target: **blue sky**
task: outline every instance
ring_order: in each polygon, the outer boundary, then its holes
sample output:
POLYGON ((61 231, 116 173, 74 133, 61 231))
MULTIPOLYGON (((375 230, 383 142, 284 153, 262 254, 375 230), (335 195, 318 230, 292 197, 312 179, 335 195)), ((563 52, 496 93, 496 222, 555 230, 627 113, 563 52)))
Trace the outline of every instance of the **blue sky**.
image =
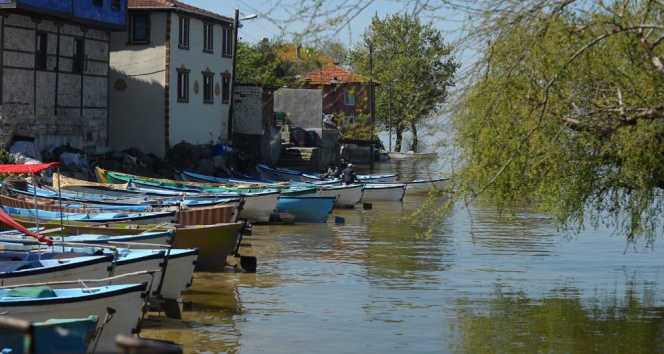
MULTIPOLYGON (((276 4, 297 3, 301 0, 235 0, 231 1, 209 0, 179 0, 185 3, 232 18, 236 8, 240 10, 240 17, 256 13, 258 18, 244 22, 239 34, 242 41, 255 43, 264 38, 270 39, 281 34, 280 30, 270 19, 283 20, 291 18, 288 7, 284 6, 276 7, 276 4)), ((324 5, 333 7, 337 5, 344 6, 350 3, 354 6, 366 6, 362 11, 351 19, 349 28, 345 27, 340 29, 336 37, 340 41, 349 46, 358 41, 369 23, 372 16, 377 13, 380 18, 404 9, 404 4, 393 0, 360 1, 356 2, 347 0, 327 0, 324 5)), ((306 24, 294 22, 289 25, 290 30, 298 30, 306 24)), ((325 16, 321 16, 319 20, 324 20, 325 16)))

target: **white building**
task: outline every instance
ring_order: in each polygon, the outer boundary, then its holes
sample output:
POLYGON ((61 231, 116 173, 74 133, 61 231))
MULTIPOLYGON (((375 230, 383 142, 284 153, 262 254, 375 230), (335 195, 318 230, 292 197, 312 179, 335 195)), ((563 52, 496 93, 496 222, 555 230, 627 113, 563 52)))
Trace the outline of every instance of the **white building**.
POLYGON ((112 33, 110 54, 109 127, 109 144, 112 149, 121 150, 132 146, 161 157, 172 147, 182 141, 197 144, 226 142, 233 49, 233 18, 223 16, 173 0, 128 0, 127 32, 112 33))

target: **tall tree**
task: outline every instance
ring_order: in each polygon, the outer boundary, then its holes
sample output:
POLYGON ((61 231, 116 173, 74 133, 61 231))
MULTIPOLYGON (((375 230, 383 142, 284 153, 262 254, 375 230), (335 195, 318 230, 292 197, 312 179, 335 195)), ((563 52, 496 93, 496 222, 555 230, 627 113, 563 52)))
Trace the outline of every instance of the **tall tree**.
POLYGON ((396 135, 395 151, 401 151, 404 132, 410 130, 413 136, 413 144, 408 148, 417 152, 418 146, 417 127, 425 120, 435 115, 447 99, 448 91, 453 84, 454 75, 459 65, 451 54, 452 48, 447 44, 439 30, 435 29, 431 22, 422 23, 418 17, 404 12, 387 16, 383 20, 375 15, 363 36, 363 42, 358 43, 351 56, 354 67, 373 79, 375 85, 390 85, 392 91, 391 100, 387 89, 376 90, 376 121, 382 129, 394 128, 396 135))
POLYGON ((237 74, 236 78, 236 82, 285 86, 292 84, 296 79, 292 62, 283 59, 280 53, 285 44, 282 38, 276 38, 270 41, 261 41, 253 45, 246 42, 238 41, 238 53, 236 65, 237 74))
POLYGON ((650 243, 662 228, 662 188, 664 184, 664 72, 662 53, 664 4, 659 1, 614 1, 610 3, 583 1, 534 0, 530 1, 490 1, 472 36, 484 38, 486 44, 473 76, 451 118, 456 131, 456 143, 461 149, 459 169, 456 174, 457 190, 463 195, 489 202, 504 210, 527 201, 533 202, 557 221, 559 226, 569 230, 579 230, 587 220, 594 226, 605 224, 623 233, 632 242, 642 235, 650 243))

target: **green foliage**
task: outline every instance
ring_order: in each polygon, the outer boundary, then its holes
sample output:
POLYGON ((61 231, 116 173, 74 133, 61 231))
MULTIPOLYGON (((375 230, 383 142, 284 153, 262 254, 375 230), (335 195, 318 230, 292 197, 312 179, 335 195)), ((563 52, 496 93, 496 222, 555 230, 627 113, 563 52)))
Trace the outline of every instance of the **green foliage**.
POLYGON ((506 211, 524 203, 532 203, 551 216, 562 229, 579 230, 587 220, 594 226, 602 224, 614 227, 632 241, 643 235, 649 243, 661 229, 661 188, 664 184, 664 103, 663 71, 658 59, 663 55, 659 41, 662 37, 662 4, 625 1, 616 3, 613 7, 591 6, 584 2, 531 1, 518 3, 519 11, 486 14, 476 34, 490 40, 483 52, 471 84, 467 86, 451 117, 460 154, 455 179, 459 198, 479 199, 506 211))
POLYGON ((238 53, 236 65, 237 74, 236 81, 240 83, 251 83, 263 85, 269 85, 286 86, 293 83, 296 79, 293 73, 293 63, 282 59, 280 52, 286 44, 278 38, 271 41, 262 41, 252 45, 245 42, 238 42, 238 53))
POLYGON ((375 15, 363 36, 363 42, 357 44, 350 56, 354 69, 374 79, 376 87, 376 123, 380 129, 385 130, 392 127, 399 138, 403 132, 410 130, 416 135, 412 128, 420 124, 426 119, 436 114, 448 97, 448 91, 454 84, 454 74, 460 65, 451 54, 452 47, 445 43, 442 35, 439 30, 435 29, 432 22, 422 23, 418 17, 404 12, 387 16, 383 19, 375 15))

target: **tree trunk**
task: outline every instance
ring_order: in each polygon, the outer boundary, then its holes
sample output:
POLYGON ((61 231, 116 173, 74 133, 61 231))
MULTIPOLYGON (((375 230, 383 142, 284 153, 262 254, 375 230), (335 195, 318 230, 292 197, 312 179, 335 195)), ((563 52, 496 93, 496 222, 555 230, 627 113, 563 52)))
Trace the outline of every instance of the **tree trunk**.
POLYGON ((402 129, 398 128, 394 130, 396 130, 396 136, 395 147, 394 151, 397 152, 401 152, 401 148, 403 137, 403 133, 402 129))
POLYGON ((418 152, 418 148, 419 142, 418 144, 417 129, 416 124, 411 124, 411 129, 413 137, 413 142, 410 150, 411 150, 416 153, 418 152))

